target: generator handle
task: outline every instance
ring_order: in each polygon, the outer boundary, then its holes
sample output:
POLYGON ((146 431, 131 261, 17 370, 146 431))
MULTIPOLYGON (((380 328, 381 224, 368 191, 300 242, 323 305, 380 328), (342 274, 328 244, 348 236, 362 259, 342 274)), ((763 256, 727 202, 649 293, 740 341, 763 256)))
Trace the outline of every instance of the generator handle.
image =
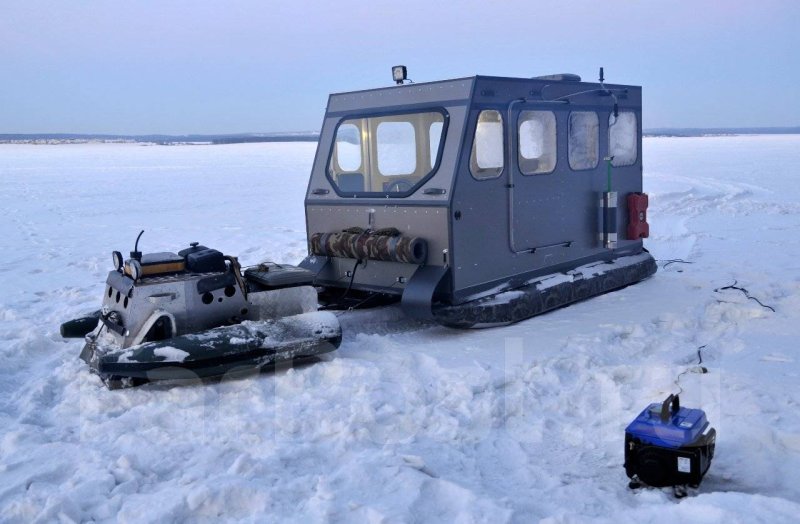
POLYGON ((677 413, 679 411, 680 407, 679 395, 675 394, 670 394, 665 400, 662 404, 661 410, 660 417, 663 422, 667 422, 671 417, 672 413, 677 413))

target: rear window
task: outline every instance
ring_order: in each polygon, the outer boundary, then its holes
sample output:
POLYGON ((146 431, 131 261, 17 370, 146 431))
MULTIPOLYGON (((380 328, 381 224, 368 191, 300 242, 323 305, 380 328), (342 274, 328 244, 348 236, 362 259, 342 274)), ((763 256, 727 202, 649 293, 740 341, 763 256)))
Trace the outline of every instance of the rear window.
POLYGON ((599 160, 599 119, 597 113, 576 111, 571 113, 569 118, 568 155, 570 167, 574 170, 583 170, 596 168, 599 160))
POLYGON ((632 111, 619 112, 617 118, 612 113, 609 117, 609 154, 612 158, 612 166, 627 166, 635 163, 638 155, 638 126, 636 114, 632 111))
POLYGON ((431 111, 390 115, 357 117, 343 120, 338 126, 328 168, 328 178, 341 196, 404 196, 411 193, 429 177, 439 162, 445 130, 445 114, 439 111, 431 111))

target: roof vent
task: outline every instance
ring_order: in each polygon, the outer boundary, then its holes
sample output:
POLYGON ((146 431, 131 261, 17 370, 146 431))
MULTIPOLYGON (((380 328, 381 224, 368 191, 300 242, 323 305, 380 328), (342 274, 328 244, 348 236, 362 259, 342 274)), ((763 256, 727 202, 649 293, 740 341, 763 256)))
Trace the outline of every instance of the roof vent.
POLYGON ((559 81, 580 82, 581 78, 578 74, 564 73, 559 74, 554 74, 538 76, 532 78, 538 80, 555 81, 559 81))

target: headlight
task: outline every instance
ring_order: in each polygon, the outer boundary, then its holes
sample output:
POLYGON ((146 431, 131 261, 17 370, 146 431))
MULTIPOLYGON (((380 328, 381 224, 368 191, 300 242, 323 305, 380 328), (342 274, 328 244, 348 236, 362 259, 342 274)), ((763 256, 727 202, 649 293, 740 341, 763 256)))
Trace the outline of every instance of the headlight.
POLYGON ((130 275, 133 280, 137 280, 141 277, 142 271, 141 264, 136 259, 131 259, 126 263, 127 269, 130 275))
POLYGON ((113 265, 115 269, 115 270, 119 271, 122 270, 123 266, 123 259, 122 254, 118 251, 113 251, 112 254, 113 265))
POLYGON ((393 80, 398 84, 403 84, 407 77, 407 70, 406 66, 399 65, 397 66, 393 66, 392 69, 393 80))

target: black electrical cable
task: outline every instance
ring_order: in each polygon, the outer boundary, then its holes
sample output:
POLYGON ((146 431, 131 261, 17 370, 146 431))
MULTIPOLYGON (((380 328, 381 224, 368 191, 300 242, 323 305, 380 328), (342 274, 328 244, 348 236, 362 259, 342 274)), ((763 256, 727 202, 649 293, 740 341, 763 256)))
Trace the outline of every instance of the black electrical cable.
POLYGON ((134 251, 136 252, 140 251, 138 249, 138 244, 141 237, 145 231, 143 230, 141 230, 136 239, 135 244, 134 251))
POLYGON ((664 260, 656 260, 656 262, 661 262, 665 264, 662 267, 662 269, 666 269, 670 264, 677 263, 688 264, 692 264, 695 262, 687 261, 686 261, 682 259, 668 259, 664 260))
POLYGON ((357 309, 378 295, 378 293, 370 293, 367 297, 358 302, 354 305, 349 307, 348 310, 353 310, 357 309))
POLYGON ((675 386, 679 388, 678 389, 677 395, 678 395, 682 394, 684 390, 680 384, 680 380, 685 373, 689 373, 690 369, 685 370, 679 374, 674 382, 675 386))
POLYGON ((349 293, 352 287, 358 266, 361 264, 361 260, 356 260, 356 261, 353 267, 347 289, 346 289, 344 294, 341 298, 345 298, 349 293))
MULTIPOLYGON (((361 262, 361 260, 357 260, 350 275, 350 279, 347 287, 344 293, 335 301, 337 302, 326 304, 318 309, 323 310, 337 309, 341 307, 343 301, 347 296, 351 290, 354 280, 356 272, 358 266, 361 262)), ((338 279, 346 278, 346 276, 338 279)))
POLYGON ((609 128, 617 123, 619 111, 618 110, 618 101, 617 97, 611 90, 607 89, 604 83, 603 73, 601 67, 601 73, 599 81, 601 88, 605 90, 605 94, 606 93, 612 96, 614 102, 613 106, 613 110, 614 122, 609 124, 609 128))
POLYGON ((626 89, 610 89, 606 88, 600 89, 595 88, 597 89, 592 89, 568 94, 552 99, 545 99, 545 101, 561 101, 573 97, 580 95, 599 92, 608 94, 615 98, 614 92, 626 93, 626 89))
POLYGON ((744 293, 744 294, 748 299, 756 301, 759 305, 766 309, 776 312, 776 310, 772 306, 764 304, 757 298, 750 295, 748 290, 745 288, 737 286, 738 282, 736 279, 732 285, 730 285, 715 289, 714 291, 717 292, 730 289, 734 290, 738 290, 744 293))
MULTIPOLYGON (((352 310, 357 309, 362 306, 366 303, 382 293, 373 292, 368 296, 354 305, 347 309, 352 310)), ((395 282, 386 289, 392 289, 398 282, 395 282)))
POLYGON ((704 366, 702 366, 703 361, 702 356, 702 350, 708 346, 702 344, 697 350, 698 366, 688 368, 679 374, 674 382, 675 385, 679 390, 677 394, 679 395, 683 393, 683 389, 680 384, 680 380, 682 377, 684 375, 691 372, 704 374, 708 373, 708 369, 704 366))
MULTIPOLYGON (((355 310, 361 307, 368 302, 378 296, 384 294, 384 293, 371 292, 369 295, 352 306, 348 307, 346 311, 355 310)), ((325 310, 338 307, 342 305, 338 302, 332 306, 325 306, 319 309, 321 310, 325 310)), ((386 289, 392 288, 398 284, 398 282, 395 282, 386 289)), ((345 311, 341 311, 335 314, 338 316, 346 312, 345 311)), ((347 293, 338 299, 340 300, 344 299, 347 293)), ((352 279, 351 284, 352 286, 352 279)), ((348 289, 349 292, 349 286, 348 289)))
POLYGON ((242 270, 241 266, 238 261, 237 257, 229 256, 225 256, 224 258, 231 263, 230 269, 239 287, 244 299, 247 300, 248 295, 249 291, 245 280, 242 275, 242 270))

